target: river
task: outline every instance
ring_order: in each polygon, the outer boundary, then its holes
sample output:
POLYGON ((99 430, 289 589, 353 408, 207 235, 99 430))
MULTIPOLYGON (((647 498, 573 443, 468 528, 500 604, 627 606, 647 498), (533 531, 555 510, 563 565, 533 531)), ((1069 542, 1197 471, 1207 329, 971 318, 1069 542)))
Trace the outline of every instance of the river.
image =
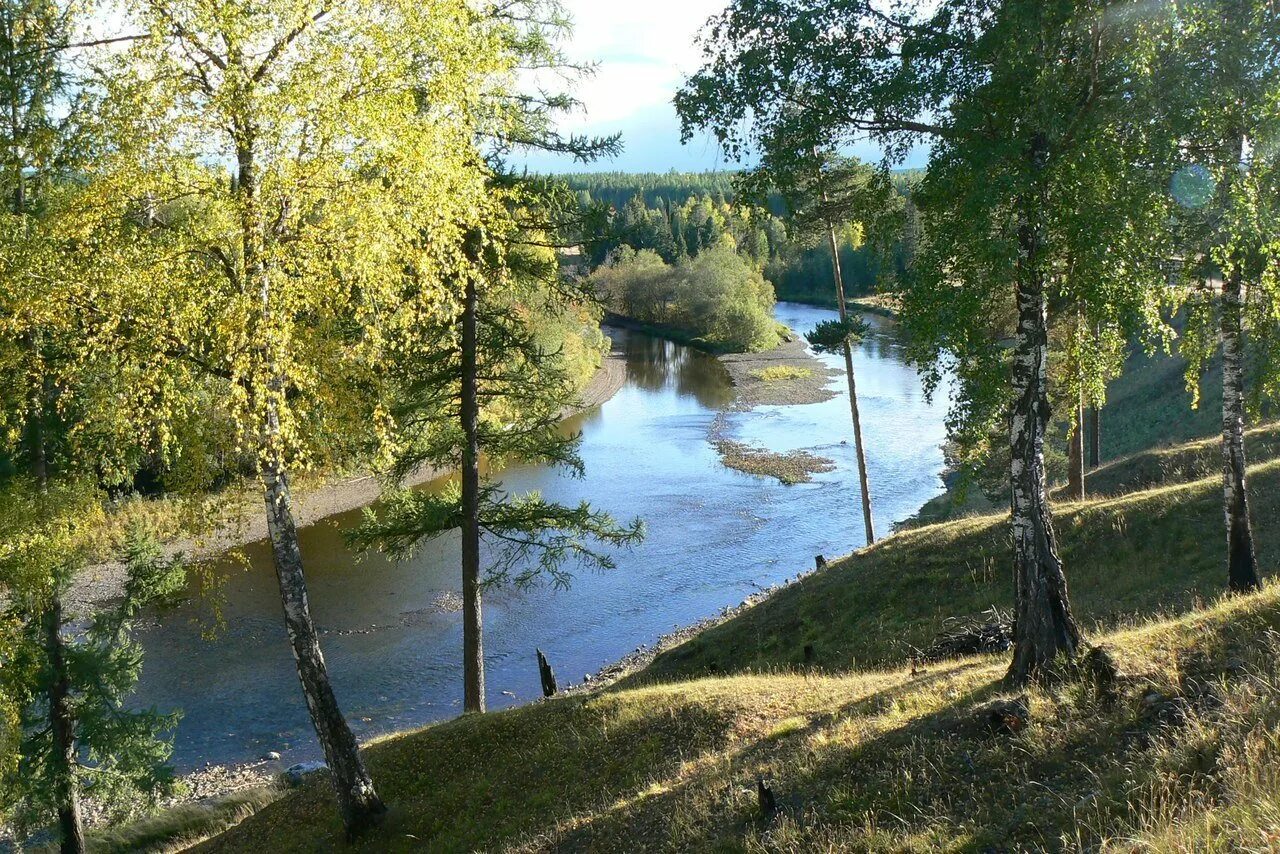
MULTIPOLYGON (((725 469, 707 438, 712 421, 735 394, 719 361, 696 350, 636 333, 612 331, 615 349, 625 355, 628 380, 616 397, 568 422, 581 433, 586 476, 578 480, 540 467, 511 467, 500 478, 513 494, 537 488, 548 498, 571 503, 586 499, 620 519, 644 518, 649 530, 644 544, 619 554, 615 571, 579 575, 569 589, 495 590, 487 594, 484 617, 488 702, 491 710, 527 702, 540 695, 534 648, 544 649, 563 683, 575 682, 662 634, 697 621, 812 566, 814 554, 843 555, 865 544, 844 379, 833 380, 841 395, 820 405, 759 408, 729 415, 729 437, 783 451, 804 448, 836 461, 836 469, 794 487, 725 469)), ((376 555, 356 561, 344 547, 342 531, 359 522, 359 512, 341 515, 301 531, 312 605, 339 702, 360 739, 457 715, 461 707, 461 620, 438 602, 459 587, 458 538, 448 536, 426 546, 413 560, 398 564, 376 555)), ((141 705, 184 710, 176 736, 174 762, 180 772, 203 764, 251 761, 268 751, 282 752, 284 764, 319 756, 285 637, 268 548, 261 542, 247 549, 248 563, 225 561, 207 571, 220 584, 225 628, 207 639, 209 608, 196 598, 141 634, 146 656, 138 699, 141 705)), ((882 534, 942 491, 945 392, 926 402, 916 370, 904 362, 893 322, 871 317, 872 332, 856 351, 855 360, 877 529, 882 534)), ((783 302, 777 318, 802 333, 835 312, 783 302)), ((841 369, 843 359, 821 357, 841 369)))

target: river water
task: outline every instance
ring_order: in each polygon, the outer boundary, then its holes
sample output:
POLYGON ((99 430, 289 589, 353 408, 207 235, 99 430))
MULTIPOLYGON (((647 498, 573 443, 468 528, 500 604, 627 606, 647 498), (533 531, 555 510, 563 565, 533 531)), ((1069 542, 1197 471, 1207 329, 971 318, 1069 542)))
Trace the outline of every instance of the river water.
MULTIPOLYGON (((813 565, 813 555, 843 555, 865 544, 844 378, 832 380, 841 395, 823 404, 759 408, 730 415, 728 437, 782 451, 804 448, 835 460, 836 469, 797 486, 727 470, 707 439, 712 420, 734 398, 727 374, 716 359, 698 351, 635 333, 612 331, 616 350, 626 355, 625 388, 602 406, 572 419, 568 426, 581 431, 586 476, 578 480, 540 467, 508 468, 500 478, 512 494, 534 489, 568 504, 584 499, 624 520, 644 518, 649 532, 644 544, 619 554, 615 571, 579 575, 569 589, 493 590, 486 596, 484 617, 488 702, 492 710, 529 701, 540 695, 534 648, 545 651, 562 683, 575 682, 673 628, 690 624, 813 565)), ((301 532, 312 606, 339 701, 360 739, 453 716, 461 709, 461 616, 440 606, 441 596, 459 590, 459 543, 455 535, 430 543, 411 562, 395 563, 375 554, 356 561, 343 546, 342 531, 359 522, 359 512, 333 518, 301 532)), ((268 751, 280 751, 285 764, 319 756, 284 633, 268 548, 261 543, 247 549, 248 565, 227 561, 209 570, 221 582, 225 628, 208 640, 207 607, 195 600, 142 634, 146 655, 138 702, 184 712, 176 737, 174 762, 180 772, 201 764, 249 761, 268 751)), ((873 331, 854 355, 877 528, 882 535, 941 491, 946 390, 927 403, 916 371, 904 361, 893 323, 872 317, 873 331)), ((835 312, 783 302, 777 318, 802 333, 835 312)), ((842 368, 842 359, 822 357, 831 367, 842 368)))

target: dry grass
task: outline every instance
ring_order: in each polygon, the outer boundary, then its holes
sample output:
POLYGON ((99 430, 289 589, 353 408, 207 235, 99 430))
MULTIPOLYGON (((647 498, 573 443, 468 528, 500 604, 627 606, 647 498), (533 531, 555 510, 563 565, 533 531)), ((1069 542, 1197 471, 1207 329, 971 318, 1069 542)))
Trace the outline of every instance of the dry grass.
MULTIPOLYGON (((991 734, 976 711, 1002 692, 1003 659, 984 657, 943 664, 916 675, 900 669, 839 676, 753 675, 666 684, 559 700, 479 718, 467 718, 384 740, 369 749, 370 764, 394 810, 384 826, 352 850, 666 851, 1069 850, 1081 847, 1121 850, 1266 850, 1276 826, 1276 768, 1280 768, 1279 588, 1271 587, 1259 595, 1216 603, 1178 619, 1145 623, 1104 637, 1124 674, 1111 700, 1077 684, 1030 692, 1028 725, 1014 736, 991 734), (769 781, 780 807, 776 817, 761 817, 754 787, 760 777, 769 781)), ((340 835, 327 785, 315 784, 274 804, 198 849, 204 851, 336 851, 340 835)))
MULTIPOLYGON (((370 766, 392 810, 386 822, 351 851, 913 851, 917 850, 1278 851, 1280 842, 1280 584, 1247 597, 1223 597, 1222 544, 1203 533, 1220 527, 1220 493, 1213 477, 1057 508, 1058 528, 1077 610, 1118 663, 1121 676, 1110 692, 1075 682, 1026 692, 1029 719, 1015 735, 994 734, 981 716, 982 706, 1004 695, 1004 656, 975 657, 912 670, 905 660, 945 619, 1008 602, 1006 523, 1001 516, 980 517, 904 532, 818 573, 659 658, 648 670, 607 691, 457 720, 381 740, 367 749, 370 766), (774 816, 760 814, 756 780, 766 779, 780 807, 774 816), (815 644, 817 662, 801 665, 804 644, 815 644)), ((316 780, 198 846, 200 851, 346 851, 328 785, 316 780)), ((1250 470, 1261 560, 1268 570, 1280 560, 1280 537, 1269 523, 1280 511, 1279 459, 1250 470)))

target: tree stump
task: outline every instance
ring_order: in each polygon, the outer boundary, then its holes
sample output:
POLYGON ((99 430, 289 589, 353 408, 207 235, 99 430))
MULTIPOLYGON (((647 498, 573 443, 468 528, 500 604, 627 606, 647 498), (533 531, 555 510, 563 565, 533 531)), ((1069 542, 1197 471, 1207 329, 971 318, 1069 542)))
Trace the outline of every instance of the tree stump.
POLYGON ((778 809, 775 795, 763 776, 757 776, 757 791, 758 801, 761 817, 766 820, 770 819, 776 814, 778 809))
POLYGON ((537 648, 536 653, 541 682, 542 691, 544 697, 549 698, 555 695, 558 689, 556 678, 552 668, 543 652, 537 648))

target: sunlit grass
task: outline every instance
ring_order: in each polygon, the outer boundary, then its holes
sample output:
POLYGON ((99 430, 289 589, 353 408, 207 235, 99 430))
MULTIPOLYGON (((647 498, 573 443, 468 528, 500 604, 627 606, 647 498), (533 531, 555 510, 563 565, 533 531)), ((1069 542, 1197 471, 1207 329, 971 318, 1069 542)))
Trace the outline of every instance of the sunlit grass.
POLYGON ((765 382, 782 382, 791 380, 806 379, 812 377, 813 373, 811 369, 788 365, 779 365, 751 371, 751 376, 765 382))

